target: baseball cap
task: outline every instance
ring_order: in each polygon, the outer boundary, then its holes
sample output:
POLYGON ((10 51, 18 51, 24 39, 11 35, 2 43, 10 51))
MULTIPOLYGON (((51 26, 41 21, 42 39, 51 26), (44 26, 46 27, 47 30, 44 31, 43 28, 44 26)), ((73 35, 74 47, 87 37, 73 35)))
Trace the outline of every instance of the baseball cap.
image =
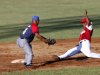
POLYGON ((39 16, 32 16, 32 20, 33 19, 37 21, 39 21, 39 16))
POLYGON ((87 18, 83 18, 80 23, 87 23, 87 18))

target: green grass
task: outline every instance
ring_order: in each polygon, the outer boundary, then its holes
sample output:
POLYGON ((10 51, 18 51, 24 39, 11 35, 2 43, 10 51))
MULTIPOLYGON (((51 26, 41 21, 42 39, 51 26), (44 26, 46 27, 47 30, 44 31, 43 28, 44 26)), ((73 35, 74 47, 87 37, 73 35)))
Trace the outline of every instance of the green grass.
POLYGON ((17 72, 7 73, 3 73, 0 75, 100 75, 100 67, 95 67, 97 68, 92 67, 88 68, 81 68, 77 67, 75 68, 66 68, 60 69, 54 70, 56 69, 50 70, 40 70, 26 71, 17 72))
POLYGON ((60 39, 67 38, 78 38, 80 32, 82 28, 80 27, 82 27, 79 22, 81 19, 82 18, 84 9, 87 9, 91 18, 94 22, 94 25, 96 29, 93 35, 93 37, 100 37, 99 33, 100 29, 100 13, 99 6, 100 0, 74 0, 76 1, 70 0, 0 0, 0 39, 1 43, 3 41, 7 42, 11 41, 15 41, 16 39, 25 27, 25 26, 31 22, 31 17, 34 15, 39 15, 41 20, 40 25, 39 24, 41 34, 48 37, 60 39))

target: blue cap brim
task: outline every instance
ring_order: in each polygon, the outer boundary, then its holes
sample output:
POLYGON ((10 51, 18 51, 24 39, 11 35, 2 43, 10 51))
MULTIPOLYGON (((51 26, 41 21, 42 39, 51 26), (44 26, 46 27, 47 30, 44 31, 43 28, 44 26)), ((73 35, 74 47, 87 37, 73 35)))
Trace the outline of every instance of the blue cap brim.
POLYGON ((39 16, 32 16, 32 20, 33 19, 37 21, 39 21, 39 16))

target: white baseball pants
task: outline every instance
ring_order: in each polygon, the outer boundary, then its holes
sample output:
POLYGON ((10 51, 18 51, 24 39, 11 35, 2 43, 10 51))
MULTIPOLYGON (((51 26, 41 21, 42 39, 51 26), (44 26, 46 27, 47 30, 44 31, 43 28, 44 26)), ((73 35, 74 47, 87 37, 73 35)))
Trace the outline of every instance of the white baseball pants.
POLYGON ((83 53, 85 56, 95 58, 100 58, 100 54, 95 53, 91 52, 90 48, 90 44, 89 40, 88 40, 84 39, 86 40, 81 40, 78 46, 75 47, 69 50, 65 53, 57 57, 61 58, 59 59, 64 59, 68 57, 72 56, 79 53, 83 53))

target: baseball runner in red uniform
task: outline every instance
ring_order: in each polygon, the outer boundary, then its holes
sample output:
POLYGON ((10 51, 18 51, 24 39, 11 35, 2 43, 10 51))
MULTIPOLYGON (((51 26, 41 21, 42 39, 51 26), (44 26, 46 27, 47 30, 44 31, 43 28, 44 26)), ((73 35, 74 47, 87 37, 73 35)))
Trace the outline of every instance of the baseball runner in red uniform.
POLYGON ((40 40, 49 45, 52 45, 56 43, 57 42, 53 39, 54 40, 50 39, 47 39, 44 37, 40 35, 39 30, 38 23, 39 25, 39 16, 33 16, 32 19, 32 23, 26 27, 24 31, 20 34, 20 36, 17 40, 17 45, 24 50, 25 54, 25 60, 24 65, 27 67, 32 66, 32 60, 33 56, 34 56, 32 51, 32 47, 30 43, 31 43, 35 36, 40 40))
POLYGON ((91 52, 90 47, 91 47, 90 44, 93 31, 93 25, 92 21, 88 18, 87 14, 87 10, 85 10, 85 13, 86 17, 81 20, 81 24, 83 24, 84 29, 83 30, 80 34, 80 39, 79 44, 75 47, 69 50, 65 53, 59 56, 57 56, 61 59, 63 59, 74 55, 79 53, 83 53, 85 56, 95 58, 100 58, 100 54, 98 54, 91 52))

